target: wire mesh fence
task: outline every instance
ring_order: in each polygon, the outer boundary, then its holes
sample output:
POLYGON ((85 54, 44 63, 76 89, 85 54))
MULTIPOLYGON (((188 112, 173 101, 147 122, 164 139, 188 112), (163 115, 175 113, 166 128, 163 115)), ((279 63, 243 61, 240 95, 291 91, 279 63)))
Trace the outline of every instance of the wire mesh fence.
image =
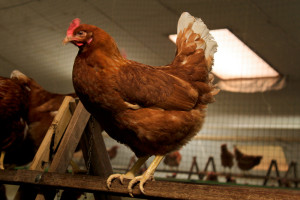
MULTIPOLYGON (((251 47, 257 47, 252 51, 269 59, 279 73, 285 75, 285 69, 279 71, 275 66, 285 66, 289 68, 297 69, 298 63, 293 59, 286 59, 290 54, 298 56, 298 51, 289 51, 285 50, 291 46, 293 50, 298 46, 296 34, 300 27, 293 24, 298 21, 299 2, 278 0, 274 1, 192 1, 169 1, 165 0, 149 1, 78 1, 67 1, 32 1, 8 6, 3 4, 0 12, 3 17, 3 24, 6 18, 11 18, 9 26, 3 25, 2 37, 2 45, 6 47, 0 50, 1 75, 8 74, 17 67, 26 72, 49 90, 59 92, 72 90, 71 73, 76 51, 71 47, 61 48, 60 42, 63 38, 69 22, 75 17, 80 17, 84 23, 94 24, 104 29, 115 38, 121 50, 125 53, 127 58, 151 65, 164 65, 172 61, 175 51, 175 45, 169 41, 167 35, 176 33, 177 20, 182 11, 188 11, 192 14, 203 19, 210 29, 227 28, 245 43, 251 47), (286 29, 295 26, 296 32, 287 33, 286 29), (265 47, 266 43, 271 45, 272 51, 265 47), (31 28, 23 28, 22 23, 31 28), (23 35, 14 36, 18 33, 23 35)), ((216 102, 208 106, 206 119, 202 129, 193 140, 179 150, 182 158, 178 167, 171 168, 162 162, 159 167, 155 176, 163 178, 172 177, 178 179, 188 180, 192 165, 195 160, 200 172, 205 171, 205 165, 209 164, 206 172, 214 171, 212 162, 214 164, 218 182, 227 182, 226 175, 231 174, 235 182, 239 184, 245 184, 294 187, 298 184, 287 180, 280 182, 276 179, 265 181, 270 167, 272 165, 271 177, 277 177, 276 170, 277 165, 280 178, 286 178, 287 172, 290 179, 298 179, 300 156, 300 95, 298 91, 300 82, 296 75, 290 74, 291 78, 287 77, 285 87, 279 90, 272 90, 251 93, 222 91, 216 96, 216 102), (221 163, 221 144, 227 144, 228 150, 234 154, 234 146, 247 155, 262 156, 259 164, 249 171, 244 171, 239 168, 235 159, 232 169, 224 169, 221 163)), ((134 154, 126 147, 104 135, 107 148, 119 145, 117 156, 111 162, 115 171, 126 171, 134 154)), ((245 91, 249 85, 242 81, 238 86, 240 91, 245 91)), ((254 79, 251 84, 259 87, 264 81, 254 79)), ((189 177, 194 180, 198 180, 199 176, 195 173, 189 177)), ((146 161, 148 166, 153 158, 146 161)), ((208 179, 205 172, 203 180, 208 179)), ((243 62, 251 62, 245 58, 243 62)))

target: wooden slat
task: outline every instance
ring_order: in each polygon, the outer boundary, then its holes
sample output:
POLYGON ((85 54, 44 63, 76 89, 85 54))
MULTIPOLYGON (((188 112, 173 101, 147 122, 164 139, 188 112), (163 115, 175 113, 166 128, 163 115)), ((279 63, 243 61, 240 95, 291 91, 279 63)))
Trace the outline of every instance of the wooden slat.
MULTIPOLYGON (((92 117, 91 117, 87 125, 80 141, 80 145, 86 165, 90 159, 89 175, 96 175, 100 177, 105 178, 109 176, 113 172, 111 164, 107 153, 105 144, 101 133, 103 130, 98 122, 92 117)), ((103 200, 101 199, 110 200, 120 200, 120 197, 105 195, 97 193, 93 193, 96 200, 103 200)), ((75 110, 76 104, 75 102, 70 104, 71 112, 75 110)))
MULTIPOLYGON (((48 130, 40 146, 34 158, 30 167, 31 170, 44 170, 43 167, 43 163, 48 162, 49 162, 49 160, 50 146, 53 135, 58 129, 60 133, 63 132, 68 124, 65 120, 62 120, 64 117, 69 116, 70 111, 69 110, 69 103, 73 98, 69 96, 66 96, 63 102, 58 111, 58 112, 48 130)), ((56 139, 59 140, 60 138, 56 139)), ((62 136, 62 134, 59 135, 62 136)))
MULTIPOLYGON (((98 122, 92 117, 91 117, 86 128, 84 133, 81 139, 80 144, 83 154, 86 165, 90 162, 90 174, 95 175, 96 175, 102 178, 106 178, 111 174, 113 173, 112 167, 110 162, 104 141, 102 136, 102 132, 103 130, 98 122)), ((107 200, 120 200, 120 197, 117 197, 105 195, 97 193, 95 193, 94 196, 96 200, 104 199, 107 200)))
MULTIPOLYGON (((51 143, 53 136, 53 134, 55 134, 56 142, 58 143, 62 136, 69 122, 71 115, 69 108, 69 103, 73 100, 74 100, 71 96, 66 96, 63 101, 59 109, 57 114, 54 118, 52 123, 49 128, 36 154, 30 166, 29 170, 34 170, 43 171, 46 163, 47 165, 50 161, 50 157, 49 159, 50 153, 51 143)), ((31 188, 21 186, 17 192, 15 196, 14 200, 21 200, 25 198, 28 200, 33 199, 35 199, 37 192, 33 190, 31 188)))
MULTIPOLYGON (((60 120, 59 118, 58 125, 58 126, 55 131, 55 135, 53 147, 52 147, 54 151, 57 149, 59 142, 60 142, 63 135, 70 121, 72 116, 71 112, 68 105, 67 107, 66 105, 66 109, 64 109, 63 115, 60 120)), ((69 106, 71 101, 75 102, 75 100, 73 98, 68 101, 67 102, 68 98, 66 101, 68 104, 69 106)), ((55 118, 54 120, 56 120, 55 118)), ((68 97, 69 99, 69 96, 68 97)))
MULTIPOLYGON (((77 147, 84 130, 90 117, 90 113, 88 113, 81 102, 79 102, 72 117, 67 129, 65 132, 64 136, 62 139, 58 149, 53 159, 48 171, 50 172, 54 172, 63 173, 65 172, 71 160, 76 148, 77 147)), ((43 194, 38 194, 35 200, 39 200, 50 199, 56 194, 52 191, 46 191, 48 192, 43 192, 43 194), (44 196, 47 195, 47 197, 44 196)))
POLYGON ((81 142, 81 146, 83 153, 84 158, 87 163, 89 159, 88 153, 89 155, 89 151, 91 151, 91 159, 90 157, 91 163, 90 168, 91 172, 89 173, 105 178, 109 176, 109 175, 113 173, 112 167, 109 158, 104 141, 102 136, 102 132, 103 130, 98 122, 93 118, 89 121, 89 122, 86 128, 85 133, 82 137, 81 142), (92 140, 89 139, 92 137, 92 140))
MULTIPOLYGON (((213 200, 244 199, 251 200, 269 200, 273 199, 280 200, 292 200, 300 199, 300 190, 259 188, 243 186, 215 185, 196 184, 161 181, 151 181, 146 183, 145 188, 146 196, 140 193, 137 186, 134 187, 133 194, 136 197, 151 199, 184 199, 213 200)), ((39 171, 13 170, 4 170, 0 172, 0 182, 8 184, 19 184, 35 186, 41 188, 46 188, 82 191, 95 192, 101 192, 105 194, 111 194, 115 195, 128 196, 127 188, 128 180, 122 185, 118 181, 114 181, 110 190, 107 189, 106 184, 106 179, 96 176, 50 173, 43 173, 39 171)))
POLYGON ((66 170, 71 160, 76 148, 77 147, 83 132, 90 117, 90 113, 88 113, 84 107, 81 102, 79 102, 73 115, 68 127, 60 144, 58 151, 57 151, 49 168, 49 172, 57 172, 64 173, 66 170))

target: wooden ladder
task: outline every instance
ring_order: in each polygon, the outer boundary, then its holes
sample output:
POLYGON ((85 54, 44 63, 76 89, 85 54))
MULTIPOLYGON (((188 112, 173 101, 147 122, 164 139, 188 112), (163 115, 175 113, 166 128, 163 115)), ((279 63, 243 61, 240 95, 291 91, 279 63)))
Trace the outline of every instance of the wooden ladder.
MULTIPOLYGON (((67 96, 64 100, 45 136, 30 166, 29 170, 41 171, 41 173, 34 178, 37 183, 42 177, 46 169, 49 172, 65 173, 72 159, 74 153, 79 143, 81 148, 86 165, 90 175, 96 175, 105 178, 112 174, 112 169, 103 138, 101 134, 103 130, 99 124, 86 110, 80 101, 76 101, 71 97, 67 96)), ((36 200, 55 199, 56 191, 40 188, 38 189, 31 186, 20 186, 14 199, 15 200, 36 200)), ((95 199, 120 199, 120 197, 116 197, 99 194, 94 194, 95 199)))

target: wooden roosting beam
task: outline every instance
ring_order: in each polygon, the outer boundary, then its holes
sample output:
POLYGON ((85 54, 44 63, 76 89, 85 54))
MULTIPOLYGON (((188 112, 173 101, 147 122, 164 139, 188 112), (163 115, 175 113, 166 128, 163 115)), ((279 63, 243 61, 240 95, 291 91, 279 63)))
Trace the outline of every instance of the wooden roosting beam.
MULTIPOLYGON (((237 199, 246 199, 250 200, 265 199, 275 199, 279 200, 294 199, 300 199, 300 190, 290 190, 263 188, 240 186, 216 185, 195 184, 174 182, 160 181, 150 181, 146 183, 145 188, 146 196, 140 193, 138 187, 134 187, 133 194, 135 197, 151 199, 186 199, 209 200, 216 199, 220 200, 237 199)), ((123 185, 118 181, 114 181, 110 190, 107 189, 106 182, 106 178, 102 178, 98 176, 84 175, 61 174, 54 172, 45 173, 45 172, 25 170, 5 170, 0 172, 0 179, 2 183, 9 184, 25 185, 41 189, 58 189, 93 192, 94 193, 100 192, 104 194, 110 194, 122 196, 129 196, 127 188, 128 181, 127 179, 123 185)))

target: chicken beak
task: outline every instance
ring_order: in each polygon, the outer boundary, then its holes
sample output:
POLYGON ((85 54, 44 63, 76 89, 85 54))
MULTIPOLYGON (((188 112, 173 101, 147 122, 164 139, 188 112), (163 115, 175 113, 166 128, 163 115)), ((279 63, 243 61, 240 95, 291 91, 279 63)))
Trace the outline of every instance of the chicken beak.
POLYGON ((72 37, 68 36, 66 36, 62 42, 63 45, 65 45, 69 42, 72 41, 72 37))

